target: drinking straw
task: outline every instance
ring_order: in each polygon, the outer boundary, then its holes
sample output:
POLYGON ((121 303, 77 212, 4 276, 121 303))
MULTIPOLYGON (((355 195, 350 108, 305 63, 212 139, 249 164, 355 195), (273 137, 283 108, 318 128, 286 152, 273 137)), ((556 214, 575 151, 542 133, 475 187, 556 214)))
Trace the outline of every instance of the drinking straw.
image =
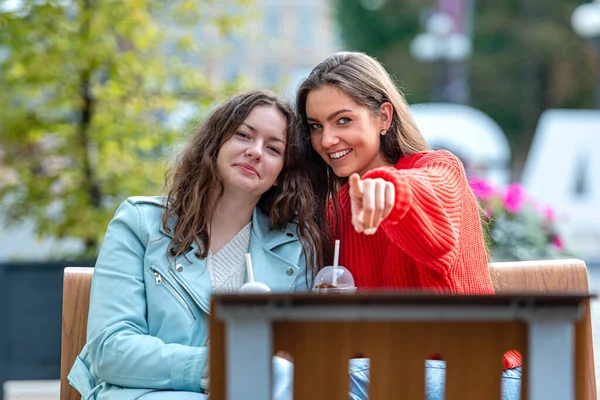
POLYGON ((252 266, 251 257, 250 253, 246 253, 245 256, 247 267, 248 279, 250 283, 254 283, 254 279, 253 270, 252 266))
POLYGON ((333 269, 332 285, 337 287, 337 270, 339 259, 339 254, 340 240, 335 240, 334 256, 333 269))

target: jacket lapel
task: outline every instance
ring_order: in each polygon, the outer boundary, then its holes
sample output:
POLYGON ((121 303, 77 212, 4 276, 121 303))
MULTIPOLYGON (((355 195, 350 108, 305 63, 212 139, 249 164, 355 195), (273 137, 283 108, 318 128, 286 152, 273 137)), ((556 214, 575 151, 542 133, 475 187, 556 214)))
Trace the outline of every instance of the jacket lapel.
POLYGON ((295 231, 295 224, 288 224, 285 230, 271 230, 269 220, 263 212, 256 208, 253 217, 253 228, 250 243, 250 250, 255 280, 266 284, 275 292, 290 291, 297 276, 301 272, 298 263, 302 252, 302 248, 295 231))
MULTIPOLYGON (((290 291, 300 271, 298 263, 302 253, 302 247, 295 231, 295 224, 288 224, 285 230, 271 230, 269 221, 266 215, 256 207, 253 214, 253 222, 249 248, 252 259, 255 280, 267 284, 274 292, 290 291)), ((210 274, 207 267, 206 259, 201 259, 196 256, 197 246, 194 242, 184 256, 178 257, 175 263, 170 266, 174 275, 187 290, 194 301, 201 309, 208 313, 210 309, 210 300, 212 293, 210 274)), ((169 232, 165 231, 161 224, 160 233, 172 238, 176 220, 173 216, 169 221, 169 232)))
MULTIPOLYGON (((212 289, 210 276, 205 259, 197 258, 196 253, 199 246, 193 242, 189 249, 184 253, 185 255, 179 256, 175 262, 170 264, 171 273, 176 277, 195 303, 205 312, 209 314, 210 306, 210 298, 212 294, 212 289)), ((165 231, 161 223, 159 230, 162 234, 172 238, 176 222, 176 217, 172 215, 168 222, 169 231, 165 231)))
POLYGON ((178 257, 175 267, 176 272, 181 278, 183 285, 190 290, 190 295, 200 308, 209 314, 210 306, 210 300, 212 293, 212 286, 207 264, 205 259, 198 258, 195 254, 195 249, 187 254, 187 260, 183 257, 178 257))

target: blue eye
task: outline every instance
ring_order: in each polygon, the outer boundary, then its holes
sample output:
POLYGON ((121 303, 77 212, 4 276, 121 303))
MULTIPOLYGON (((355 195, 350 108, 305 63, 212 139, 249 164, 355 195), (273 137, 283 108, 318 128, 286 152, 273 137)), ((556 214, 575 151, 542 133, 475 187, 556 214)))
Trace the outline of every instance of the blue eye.
POLYGON ((339 124, 344 125, 352 121, 350 118, 346 117, 343 117, 338 120, 338 122, 339 124))

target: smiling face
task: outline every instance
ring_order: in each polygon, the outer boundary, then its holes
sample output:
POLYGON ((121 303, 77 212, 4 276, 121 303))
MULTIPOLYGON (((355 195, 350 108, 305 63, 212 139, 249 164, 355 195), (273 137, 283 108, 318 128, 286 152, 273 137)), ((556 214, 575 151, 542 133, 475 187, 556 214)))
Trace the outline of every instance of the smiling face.
POLYGON ((287 121, 284 115, 274 107, 268 106, 256 106, 228 140, 222 144, 217 157, 217 169, 223 183, 225 194, 244 195, 256 202, 275 183, 284 166, 284 158, 286 146, 286 139, 287 121))
POLYGON ((347 177, 354 173, 359 173, 361 176, 373 168, 389 165, 380 150, 381 130, 381 119, 373 115, 369 109, 334 87, 327 85, 310 91, 306 99, 306 117, 311 133, 311 140, 312 146, 339 177, 347 177))

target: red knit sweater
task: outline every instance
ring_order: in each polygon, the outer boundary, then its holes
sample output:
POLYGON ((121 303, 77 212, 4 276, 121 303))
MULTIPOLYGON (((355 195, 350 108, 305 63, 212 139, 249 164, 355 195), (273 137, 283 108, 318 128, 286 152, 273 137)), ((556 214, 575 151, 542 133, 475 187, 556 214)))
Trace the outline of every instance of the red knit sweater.
MULTIPOLYGON (((381 178, 394 184, 396 193, 395 206, 374 235, 358 234, 351 224, 351 210, 348 182, 338 192, 340 207, 338 217, 334 218, 332 202, 329 209, 329 223, 333 238, 340 240, 339 263, 352 271, 357 288, 413 289, 447 293, 494 294, 488 267, 487 258, 477 202, 469 186, 461 161, 447 150, 424 152, 400 158, 395 167, 383 167, 369 171, 363 178, 381 178)), ((510 352, 504 359, 505 369, 520 365, 520 358, 517 353, 510 352)))

